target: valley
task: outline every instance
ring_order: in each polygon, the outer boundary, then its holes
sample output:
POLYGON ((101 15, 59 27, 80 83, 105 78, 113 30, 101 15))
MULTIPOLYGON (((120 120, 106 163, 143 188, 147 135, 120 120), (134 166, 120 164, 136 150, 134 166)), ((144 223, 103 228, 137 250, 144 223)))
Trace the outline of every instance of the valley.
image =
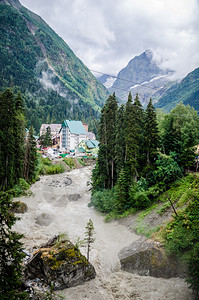
MULTIPOLYGON (((62 233, 67 233, 72 242, 76 242, 79 236, 83 240, 87 221, 90 217, 93 222, 95 230, 95 240, 90 253, 90 261, 94 265, 97 274, 96 278, 82 285, 56 292, 64 297, 63 299, 78 300, 97 300, 104 299, 117 300, 115 299, 128 300, 132 299, 139 300, 157 300, 161 299, 178 300, 190 300, 193 296, 191 291, 183 279, 177 278, 165 279, 146 276, 141 276, 121 271, 118 256, 119 251, 124 247, 137 240, 139 236, 130 231, 127 227, 115 221, 108 223, 104 223, 104 217, 92 208, 88 207, 90 199, 90 192, 87 183, 90 179, 91 172, 93 167, 88 166, 83 168, 74 170, 60 174, 49 176, 41 176, 39 181, 32 185, 31 190, 33 194, 29 197, 21 197, 20 200, 26 203, 28 207, 28 211, 24 214, 20 214, 21 220, 16 223, 14 229, 25 235, 24 241, 25 249, 32 254, 43 243, 53 236, 62 233)), ((81 248, 82 253, 85 254, 85 248, 81 248)))

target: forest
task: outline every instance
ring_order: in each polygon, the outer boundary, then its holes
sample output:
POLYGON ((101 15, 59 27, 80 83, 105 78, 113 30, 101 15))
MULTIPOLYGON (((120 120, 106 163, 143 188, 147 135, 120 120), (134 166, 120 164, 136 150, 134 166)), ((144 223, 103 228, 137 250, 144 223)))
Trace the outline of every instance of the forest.
POLYGON ((166 204, 173 207, 174 213, 173 219, 161 232, 161 238, 168 251, 186 260, 189 266, 189 276, 188 281, 193 289, 199 291, 199 235, 198 231, 199 221, 199 197, 198 186, 199 182, 197 161, 198 155, 196 151, 199 140, 199 117, 195 109, 180 103, 169 113, 165 114, 161 111, 155 111, 151 98, 145 110, 142 106, 138 94, 133 100, 130 92, 126 105, 119 106, 115 94, 110 95, 102 109, 99 127, 99 137, 100 145, 97 162, 92 175, 92 195, 90 205, 106 215, 105 220, 117 219, 154 206, 162 197, 171 200, 166 204), (174 196, 175 192, 186 182, 186 195, 179 208, 175 210, 175 205, 182 195, 174 196))
POLYGON ((23 251, 23 245, 21 241, 22 235, 12 230, 12 227, 17 219, 12 211, 13 205, 12 198, 21 194, 30 187, 30 184, 36 180, 37 157, 36 148, 36 142, 33 133, 33 129, 31 126, 28 133, 26 131, 26 121, 24 115, 24 109, 23 100, 20 94, 14 95, 11 89, 7 89, 0 94, 0 167, 0 234, 1 238, 0 243, 0 256, 1 264, 0 268, 1 272, 0 283, 0 299, 27 299, 27 296, 21 288, 22 284, 22 273, 23 271, 22 262, 25 255, 23 251))

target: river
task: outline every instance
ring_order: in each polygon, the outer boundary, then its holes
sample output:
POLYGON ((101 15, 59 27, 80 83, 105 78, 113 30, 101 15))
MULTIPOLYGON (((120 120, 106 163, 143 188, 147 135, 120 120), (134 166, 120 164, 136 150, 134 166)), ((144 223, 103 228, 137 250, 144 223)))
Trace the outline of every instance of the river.
MULTIPOLYGON (((19 215, 21 219, 15 223, 14 229, 18 232, 23 233, 25 237, 23 240, 26 250, 32 253, 42 244, 55 235, 62 233, 67 233, 71 241, 75 243, 78 238, 83 239, 85 235, 85 228, 89 219, 92 219, 95 230, 95 241, 92 246, 90 254, 90 262, 94 265, 97 274, 96 278, 82 285, 64 290, 59 292, 66 300, 81 300, 85 299, 90 300, 127 300, 131 299, 140 300, 161 300, 165 299, 174 300, 189 300, 194 298, 185 281, 179 278, 165 279, 134 275, 120 270, 120 264, 118 258, 118 252, 124 247, 137 240, 139 236, 133 233, 126 227, 116 222, 105 223, 103 217, 93 208, 87 207, 90 200, 90 192, 87 183, 90 179, 92 166, 82 168, 60 174, 49 176, 41 176, 39 181, 32 185, 31 190, 33 194, 29 197, 21 197, 20 200, 26 203, 28 207, 28 212, 19 215)), ((85 249, 81 248, 81 252, 85 254, 85 249)))

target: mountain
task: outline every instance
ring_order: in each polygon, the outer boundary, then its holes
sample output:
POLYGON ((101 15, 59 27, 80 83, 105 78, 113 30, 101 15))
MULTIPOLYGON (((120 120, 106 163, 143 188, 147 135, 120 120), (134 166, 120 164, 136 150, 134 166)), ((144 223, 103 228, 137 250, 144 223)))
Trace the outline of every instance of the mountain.
POLYGON ((157 108, 161 108, 166 111, 169 111, 176 106, 178 102, 183 102, 183 104, 192 106, 195 110, 199 111, 199 68, 196 68, 195 70, 191 72, 179 83, 177 83, 167 90, 158 101, 155 105, 157 108))
POLYGON ((103 78, 104 82, 99 79, 109 90, 111 92, 115 92, 117 97, 121 99, 123 103, 127 101, 129 91, 131 91, 133 98, 138 92, 142 105, 149 101, 150 96, 155 102, 159 98, 162 93, 164 89, 168 88, 173 83, 170 78, 173 73, 172 70, 165 69, 161 69, 153 58, 153 54, 151 50, 147 50, 139 56, 135 56, 131 61, 129 61, 128 65, 119 72, 116 81, 114 77, 111 79, 114 81, 111 87, 107 85, 109 79, 109 83, 111 76, 103 78))
POLYGON ((18 0, 0 0, 0 53, 1 57, 0 66, 0 88, 1 92, 5 87, 13 86, 14 91, 20 90, 25 100, 26 111, 28 122, 28 127, 31 123, 38 133, 41 123, 60 123, 65 119, 78 119, 92 123, 91 113, 96 118, 98 118, 102 107, 109 94, 107 90, 93 75, 80 59, 79 60, 66 43, 48 25, 42 18, 22 6, 18 0))

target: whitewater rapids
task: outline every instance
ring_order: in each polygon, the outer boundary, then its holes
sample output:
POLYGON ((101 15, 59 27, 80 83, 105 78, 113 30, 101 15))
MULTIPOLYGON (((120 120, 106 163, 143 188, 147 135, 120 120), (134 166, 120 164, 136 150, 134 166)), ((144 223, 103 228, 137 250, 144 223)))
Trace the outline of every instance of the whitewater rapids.
MULTIPOLYGON (((88 207, 91 195, 87 183, 90 179, 92 166, 82 168, 60 174, 49 176, 41 176, 39 181, 32 185, 31 190, 33 194, 29 197, 21 197, 20 200, 26 203, 28 207, 28 212, 19 215, 21 219, 15 223, 14 229, 18 232, 23 233, 25 237, 23 240, 25 249, 32 254, 40 245, 46 242, 52 237, 61 233, 67 233, 71 241, 75 244, 78 238, 83 239, 85 235, 85 227, 89 219, 92 219, 95 230, 95 240, 90 253, 90 262, 94 265, 97 274, 96 278, 82 285, 64 290, 59 292, 66 300, 127 300, 131 299, 140 300, 189 300, 194 299, 191 291, 188 287, 184 280, 177 278, 167 279, 155 278, 144 276, 140 276, 121 271, 118 256, 119 250, 137 240, 139 236, 133 233, 126 227, 116 222, 105 223, 103 216, 96 212, 94 208, 88 207)), ((81 247, 81 253, 86 254, 86 250, 81 247)))

